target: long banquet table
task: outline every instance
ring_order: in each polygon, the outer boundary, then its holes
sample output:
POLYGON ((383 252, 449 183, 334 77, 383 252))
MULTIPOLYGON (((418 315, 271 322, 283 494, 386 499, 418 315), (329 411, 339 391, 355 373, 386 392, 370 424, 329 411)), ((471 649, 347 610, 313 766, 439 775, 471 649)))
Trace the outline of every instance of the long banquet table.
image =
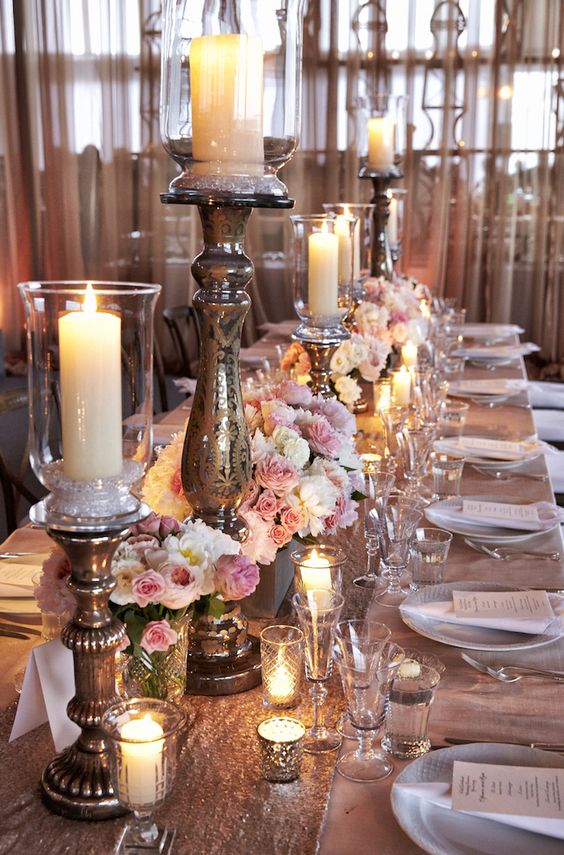
MULTIPOLYGON (((260 689, 229 698, 185 698, 191 721, 173 794, 157 816, 177 829, 176 852, 180 855, 203 851, 212 855, 283 855, 353 855, 375 853, 383 855, 414 855, 423 851, 406 836, 394 819, 390 804, 391 784, 406 763, 394 760, 395 772, 383 782, 372 784, 351 783, 334 772, 335 755, 306 757, 299 782, 271 785, 260 777, 255 732, 256 724, 265 716, 260 689)), ((363 534, 357 523, 355 530, 342 532, 336 539, 348 555, 345 571, 345 617, 368 614, 388 624, 398 644, 437 655, 446 667, 431 714, 430 734, 434 746, 446 745, 445 739, 528 743, 532 741, 564 742, 561 686, 536 677, 506 685, 478 672, 462 661, 459 650, 420 636, 403 624, 397 610, 371 604, 369 594, 351 584, 365 563, 363 534)), ((33 643, 0 637, 0 653, 3 665, 0 675, 0 759, 2 771, 0 790, 0 851, 18 855, 79 852, 88 855, 111 852, 125 819, 100 823, 78 823, 51 814, 40 802, 38 783, 42 769, 55 752, 46 724, 12 743, 7 743, 16 705, 14 677, 24 663, 33 643)), ((458 535, 454 537, 444 581, 467 580, 564 588, 564 561, 521 559, 499 561, 471 550, 458 535)), ((525 395, 494 408, 472 405, 465 432, 507 439, 524 438, 535 431, 525 395)), ((520 476, 500 481, 466 466, 461 493, 527 497, 530 501, 552 499, 551 482, 520 476)), ((42 549, 44 533, 25 528, 3 544, 12 549, 42 549)), ((335 719, 343 710, 342 694, 334 674, 330 690, 328 717, 335 719)), ((282 338, 274 329, 249 352, 266 356, 282 338)), ((564 669, 564 638, 551 645, 551 666, 564 669)), ((542 549, 563 551, 561 533, 557 531, 542 539, 542 549)), ((547 474, 542 456, 519 470, 531 474, 547 474)), ((495 377, 523 377, 523 363, 496 371, 495 377)), ((307 723, 312 717, 306 691, 295 714, 307 723)), ((187 413, 181 408, 164 420, 170 427, 179 426, 187 413)), ((359 417, 359 428, 367 432, 375 428, 370 416, 359 417)), ((536 661, 537 650, 514 655, 522 663, 536 661)), ((493 376, 477 368, 467 367, 467 377, 493 376)), ((286 604, 277 619, 282 622, 288 614, 286 604)))

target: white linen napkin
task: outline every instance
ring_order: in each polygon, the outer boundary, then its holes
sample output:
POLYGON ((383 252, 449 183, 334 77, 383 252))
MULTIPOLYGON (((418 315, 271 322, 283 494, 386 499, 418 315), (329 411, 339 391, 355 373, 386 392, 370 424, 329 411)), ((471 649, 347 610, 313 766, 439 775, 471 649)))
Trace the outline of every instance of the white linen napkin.
POLYGON ((542 454, 553 453, 554 448, 539 440, 531 440, 518 442, 494 440, 488 437, 470 436, 444 438, 434 443, 435 450, 459 455, 467 457, 479 457, 502 461, 510 461, 531 460, 542 454))
POLYGON ((528 390, 530 402, 533 408, 545 408, 564 409, 564 383, 557 383, 545 381, 532 381, 528 383, 528 390))
POLYGON ((506 337, 512 334, 517 335, 523 333, 524 329, 518 325, 512 324, 478 323, 465 323, 459 327, 460 334, 466 337, 487 339, 494 338, 506 337))
POLYGON ((515 395, 527 389, 527 381, 519 379, 500 379, 486 378, 484 379, 460 380, 451 382, 449 386, 449 393, 464 395, 505 395, 510 396, 515 395))
POLYGON ((465 627, 473 626, 486 629, 494 629, 509 632, 514 632, 535 635, 542 635, 555 617, 524 619, 507 617, 469 618, 460 618, 455 613, 452 600, 421 603, 410 605, 404 603, 400 605, 400 611, 407 613, 431 618, 436 621, 454 624, 465 627))
MULTIPOLYGON (((458 813, 462 813, 497 822, 513 827, 557 838, 564 839, 564 820, 542 817, 534 817, 512 814, 485 813, 470 811, 466 812, 456 811, 458 813)), ((443 808, 452 810, 451 787, 451 782, 422 782, 413 784, 401 783, 394 783, 394 789, 424 800, 443 808)))
POLYGON ((465 347, 461 347, 454 351, 454 355, 472 359, 490 358, 499 359, 510 358, 510 359, 531 354, 540 350, 539 346, 532 342, 527 342, 519 345, 481 346, 465 347))
MULTIPOLYGON (((564 522, 564 509, 549 502, 528 503, 527 507, 537 509, 539 519, 514 519, 495 515, 492 508, 492 514, 486 517, 469 512, 463 508, 463 500, 462 498, 455 503, 435 509, 435 514, 448 523, 468 523, 481 526, 490 526, 523 531, 547 531, 553 528, 560 522, 564 522)), ((484 500, 483 504, 492 504, 484 500)), ((513 503, 504 503, 510 505, 513 503)))

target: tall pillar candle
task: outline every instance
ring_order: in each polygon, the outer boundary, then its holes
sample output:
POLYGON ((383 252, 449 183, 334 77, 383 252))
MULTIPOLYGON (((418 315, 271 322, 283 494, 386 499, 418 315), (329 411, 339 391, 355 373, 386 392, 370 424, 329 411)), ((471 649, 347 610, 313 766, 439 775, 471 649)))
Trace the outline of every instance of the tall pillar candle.
POLYGON ((393 375, 392 399, 395 406, 404 406, 409 404, 411 399, 411 376, 405 365, 402 365, 400 370, 395 372, 393 375))
POLYGON ((334 231, 339 240, 338 261, 339 280, 342 282, 348 282, 353 274, 352 267, 350 231, 350 219, 345 215, 338 215, 335 221, 334 231))
POLYGON ((390 117, 377 117, 368 119, 368 166, 378 170, 385 170, 392 166, 394 162, 394 123, 390 117))
POLYGON ((416 344, 409 339, 402 347, 401 351, 402 361, 407 368, 413 367, 417 367, 418 357, 418 348, 416 344))
POLYGON ((398 241, 398 200, 393 196, 391 196, 389 204, 389 213, 387 226, 388 228, 388 238, 391 244, 396 244, 398 241))
POLYGON ((94 291, 86 289, 83 310, 69 312, 61 316, 58 321, 62 422, 63 466, 66 477, 75 480, 90 480, 118 476, 122 469, 121 326, 121 319, 113 313, 97 311, 94 291))
POLYGON ((312 316, 335 316, 338 311, 339 235, 325 231, 312 233, 308 239, 308 299, 309 309, 312 316))
POLYGON ((192 40, 190 51, 190 77, 192 100, 192 152, 194 160, 204 162, 228 162, 232 170, 234 162, 247 172, 253 172, 249 165, 260 165, 261 173, 264 160, 263 124, 263 41, 257 36, 233 34, 201 36, 192 40))

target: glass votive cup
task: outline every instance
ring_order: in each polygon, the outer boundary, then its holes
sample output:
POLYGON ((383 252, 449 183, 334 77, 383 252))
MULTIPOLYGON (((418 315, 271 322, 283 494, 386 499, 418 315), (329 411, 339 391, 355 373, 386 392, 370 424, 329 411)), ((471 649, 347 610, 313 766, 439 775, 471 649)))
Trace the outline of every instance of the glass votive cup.
POLYGON ((152 818, 153 811, 165 801, 173 786, 176 770, 178 736, 186 723, 186 714, 181 708, 171 702, 152 698, 133 698, 112 705, 102 715, 101 726, 108 739, 111 775, 115 793, 121 804, 133 811, 134 817, 126 828, 118 846, 116 852, 141 851, 151 853, 170 851, 175 834, 174 830, 157 827, 152 818))
POLYGON ((330 590, 340 593, 342 589, 343 567, 346 557, 344 553, 340 548, 324 544, 300 548, 291 553, 291 559, 294 565, 294 580, 295 590, 302 595, 309 590, 330 590))
POLYGON ((443 583, 444 570, 453 536, 450 532, 441 529, 421 527, 417 529, 412 539, 410 566, 412 576, 410 588, 415 591, 427 586, 443 583))
POLYGON ((446 401, 441 404, 439 412, 438 427, 439 438, 458 436, 462 435, 465 425, 469 409, 469 404, 461 401, 446 401))
POLYGON ((444 361, 444 373, 447 378, 452 378, 460 376, 464 371, 466 359, 462 356, 446 355, 444 361))
POLYGON ((380 415, 380 412, 388 410, 392 403, 392 392, 391 379, 387 378, 377 380, 373 384, 374 410, 374 415, 376 416, 380 415))
POLYGON ((435 669, 415 661, 403 662, 390 688, 385 720, 384 735, 381 745, 388 754, 401 759, 413 759, 421 756, 430 750, 431 745, 428 735, 428 724, 430 711, 436 688, 440 681, 440 675, 435 669))
POLYGON ((304 749, 305 726, 297 719, 289 717, 271 717, 262 721, 257 728, 257 734, 259 743, 262 773, 265 779, 272 782, 289 782, 295 780, 299 777, 304 749))
POLYGON ((296 705, 299 701, 300 693, 301 676, 303 671, 303 645, 304 635, 298 627, 279 625, 264 628, 260 635, 260 643, 263 691, 265 704, 277 708, 288 708, 296 705))
POLYGON ((462 476, 465 462, 465 458, 449 454, 445 452, 440 452, 436 451, 431 454, 431 470, 433 482, 433 499, 438 500, 453 498, 459 496, 462 476))

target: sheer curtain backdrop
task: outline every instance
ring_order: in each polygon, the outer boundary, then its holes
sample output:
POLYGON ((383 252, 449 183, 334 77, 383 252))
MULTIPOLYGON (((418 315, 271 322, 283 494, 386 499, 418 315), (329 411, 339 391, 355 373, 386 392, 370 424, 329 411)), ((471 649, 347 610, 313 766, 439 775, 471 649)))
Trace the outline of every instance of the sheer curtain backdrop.
MULTIPOLYGON (((309 0, 305 24, 302 138, 297 156, 281 174, 301 211, 319 211, 323 201, 366 199, 369 188, 357 179, 356 106, 358 95, 367 85, 409 96, 408 146, 402 167, 408 195, 402 267, 441 293, 460 296, 473 319, 520 322, 542 347, 544 359, 564 361, 564 4, 556 0, 309 0)), ((188 264, 200 247, 201 235, 197 211, 186 206, 162 206, 159 199, 175 170, 161 146, 158 129, 160 25, 159 0, 5 0, 0 6, 0 324, 8 351, 21 347, 22 316, 15 285, 21 279, 90 277, 156 281, 164 285, 160 308, 187 302, 194 288, 188 264)), ((253 315, 246 329, 249 342, 261 320, 291 317, 291 236, 286 213, 257 210, 252 216, 247 249, 256 264, 253 315)))

